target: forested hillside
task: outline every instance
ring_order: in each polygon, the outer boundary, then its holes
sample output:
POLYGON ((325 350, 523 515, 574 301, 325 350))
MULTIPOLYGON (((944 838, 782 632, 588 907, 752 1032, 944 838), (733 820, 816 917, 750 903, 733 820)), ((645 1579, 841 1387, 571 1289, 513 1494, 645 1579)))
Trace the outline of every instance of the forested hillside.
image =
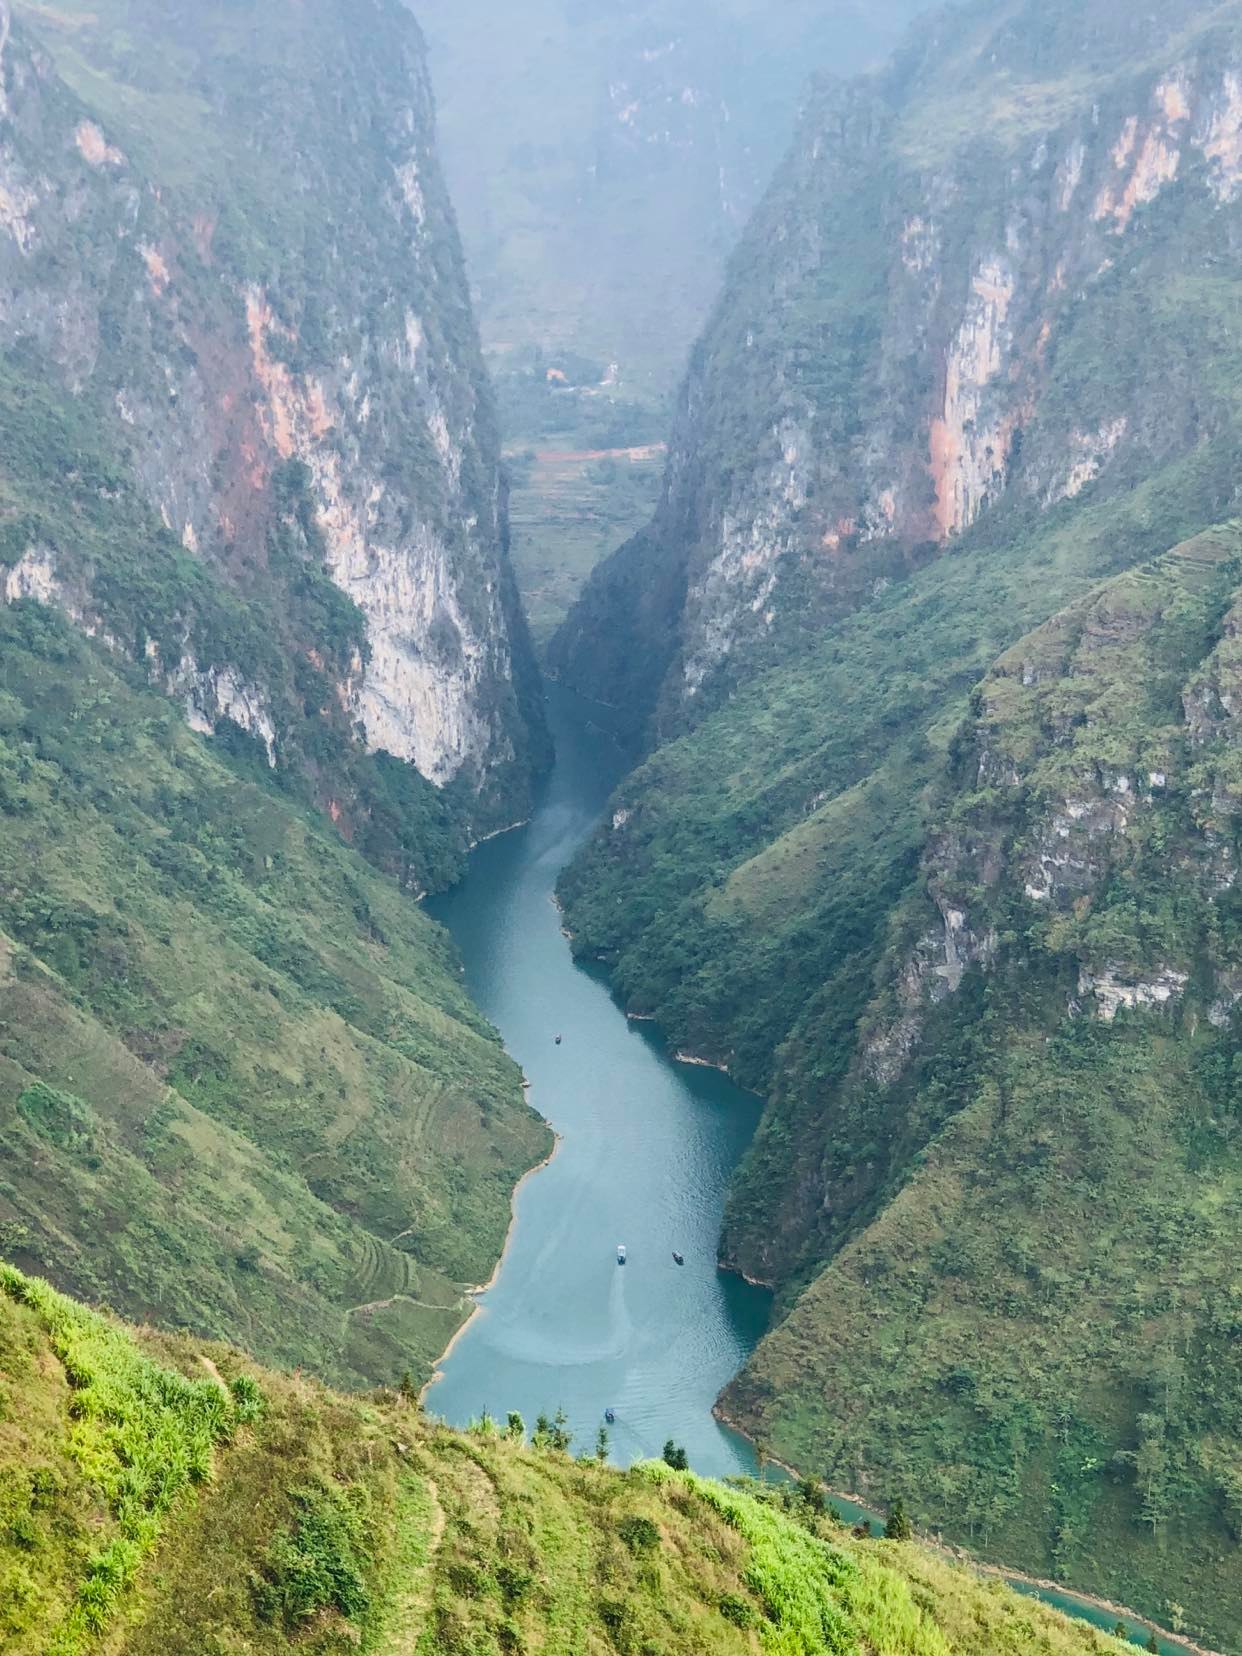
POLYGON ((471 838, 524 814, 547 750, 536 680, 512 581, 498 445, 452 218, 434 156, 430 97, 417 30, 396 2, 169 5, 109 0, 99 6, 0 5, 0 1254, 83 1295, 353 1383, 426 1373, 501 1251, 513 1183, 549 1143, 495 1037, 467 1002, 454 952, 412 899, 459 876, 471 838))
POLYGON ((939 1559, 912 1541, 860 1540, 821 1512, 816 1491, 736 1490, 649 1462, 622 1473, 569 1453, 553 1421, 538 1424, 528 1445, 520 1420, 454 1433, 422 1418, 412 1400, 390 1390, 364 1398, 335 1395, 304 1379, 261 1370, 234 1350, 125 1329, 0 1266, 0 1637, 13 1656, 85 1656, 85 1652, 203 1656, 232 1652, 533 1653, 561 1656, 697 1651, 713 1656, 778 1651, 790 1656, 1117 1656, 1134 1648, 939 1559))
POLYGON ((922 1518, 998 1556, 1105 1589, 1228 1643, 1241 1623, 1237 1445, 1240 1437, 1238 1227, 1238 830, 1233 723, 1238 553, 1238 96, 1242 8, 1185 3, 1149 16, 1100 0, 1084 7, 969 6, 920 34, 886 74, 822 95, 748 233, 684 386, 659 513, 598 575, 551 650, 568 682, 624 708, 650 751, 561 888, 579 952, 609 962, 626 1003, 766 1097, 765 1121, 729 1203, 723 1260, 778 1287, 778 1324, 723 1401, 728 1413, 801 1468, 864 1491, 898 1484, 922 1518))

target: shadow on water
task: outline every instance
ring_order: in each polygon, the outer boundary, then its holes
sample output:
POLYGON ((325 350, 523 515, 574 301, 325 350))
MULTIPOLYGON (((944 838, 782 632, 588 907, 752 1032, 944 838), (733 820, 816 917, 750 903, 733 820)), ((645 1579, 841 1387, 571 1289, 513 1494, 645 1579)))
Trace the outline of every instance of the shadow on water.
POLYGON ((557 1155, 517 1193, 515 1222, 499 1274, 427 1396, 428 1407, 454 1424, 515 1409, 527 1418, 564 1408, 578 1447, 590 1446, 607 1407, 615 1410, 611 1455, 621 1464, 658 1453, 668 1437, 686 1446, 696 1470, 721 1476, 755 1470, 749 1445, 710 1416, 715 1395, 745 1359, 767 1325, 771 1296, 716 1269, 715 1254, 727 1183, 756 1129, 760 1102, 711 1069, 674 1064, 654 1027, 628 1020, 599 972, 574 964, 553 898, 557 875, 590 833, 627 763, 599 721, 602 713, 553 688, 548 699, 558 759, 529 825, 478 847, 463 885, 428 906, 453 935, 464 960, 470 989, 532 1084, 531 1100, 561 1136, 557 1155), (627 1246, 627 1264, 617 1265, 617 1244, 627 1246))

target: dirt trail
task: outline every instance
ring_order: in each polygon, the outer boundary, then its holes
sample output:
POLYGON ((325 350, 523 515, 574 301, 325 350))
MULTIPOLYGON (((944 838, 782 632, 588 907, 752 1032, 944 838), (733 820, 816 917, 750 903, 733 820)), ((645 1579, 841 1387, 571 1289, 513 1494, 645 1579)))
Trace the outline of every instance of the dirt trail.
POLYGON ((420 1474, 431 1505, 426 1538, 427 1544, 425 1561, 398 1595, 392 1608, 392 1625, 377 1656, 414 1656, 419 1644, 430 1602, 435 1563, 445 1529, 445 1515, 435 1480, 420 1468, 420 1474))
POLYGON ((451 1304, 424 1302, 407 1295, 398 1293, 387 1298, 347 1308, 346 1315, 365 1314, 388 1309, 398 1302, 433 1311, 445 1311, 452 1312, 458 1310, 462 1302, 451 1304))
POLYGON ((208 1376, 224 1395, 231 1400, 232 1394, 214 1362, 208 1357, 200 1352, 198 1359, 208 1376))

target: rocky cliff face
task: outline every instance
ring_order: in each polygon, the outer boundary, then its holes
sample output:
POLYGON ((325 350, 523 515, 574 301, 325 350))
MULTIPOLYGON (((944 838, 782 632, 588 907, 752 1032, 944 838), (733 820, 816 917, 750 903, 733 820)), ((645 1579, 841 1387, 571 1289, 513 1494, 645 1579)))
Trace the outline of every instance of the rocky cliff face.
POLYGON ((608 964, 627 1003, 766 1098, 762 1124, 729 1198, 721 1261, 777 1287, 777 1322, 722 1406, 792 1464, 885 1499, 898 1492, 929 1522, 1000 1556, 1187 1620, 1215 1642, 1236 1626, 1237 1480, 1220 1443, 1237 1440, 1240 1398, 1223 1353, 1236 1338, 1238 942, 1235 701, 1239 465, 1236 103, 1242 10, 1187 4, 1148 18, 1100 0, 1085 6, 965 7, 926 33, 886 76, 824 94, 749 235, 686 381, 659 516, 601 570, 553 650, 564 676, 630 708, 651 749, 561 887, 577 949, 608 964))
POLYGON ((1236 18, 1186 6, 1178 46, 1145 61, 1116 35, 1110 7, 1056 24, 1057 42, 1032 56, 1031 27, 978 5, 933 28, 885 75, 820 94, 732 266, 723 300, 696 351, 682 396, 662 505, 654 525, 603 568, 552 648, 553 665, 572 684, 657 715, 660 729, 691 722, 748 674, 789 652, 836 614, 867 602, 884 583, 937 556, 980 521, 1047 511, 1069 499, 1127 488, 1141 471, 1218 432, 1234 415, 1225 386, 1190 371, 1195 348, 1176 320, 1183 299, 1201 304, 1220 283, 1237 233, 1242 167, 1236 18), (657 583, 673 599, 674 618, 651 627, 640 594, 657 583), (621 591, 627 631, 600 653, 621 591), (1160 326, 1145 329, 1141 312, 1154 302, 1160 326))
POLYGON ((150 548, 140 567, 123 571, 89 538, 52 532, 38 477, 24 476, 22 510, 6 527, 6 592, 55 602, 141 660, 203 729, 227 719, 258 740, 270 764, 301 769, 344 821, 366 822, 365 790, 349 778, 353 745, 412 763, 431 784, 452 784, 477 828, 518 816, 544 746, 527 644, 508 566, 506 515, 494 425, 471 320, 455 229, 434 156, 434 118, 420 40, 404 9, 380 2, 349 12, 333 4, 172 8, 122 0, 84 13, 5 5, 0 16, 5 126, 0 154, 0 339, 20 426, 24 382, 37 376, 49 401, 91 420, 112 474, 98 501, 121 503, 150 548))

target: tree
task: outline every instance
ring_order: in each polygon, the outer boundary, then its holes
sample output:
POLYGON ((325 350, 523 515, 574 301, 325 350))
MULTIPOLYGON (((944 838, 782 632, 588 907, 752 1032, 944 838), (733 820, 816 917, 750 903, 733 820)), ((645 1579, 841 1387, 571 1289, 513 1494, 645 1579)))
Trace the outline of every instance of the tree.
POLYGON ((419 1399, 418 1391, 408 1367, 403 1373, 400 1380, 398 1389, 401 1397, 405 1404, 410 1407, 417 1407, 419 1399))
POLYGON ((1129 1640, 1129 1630, 1125 1623, 1120 1620, 1114 1624, 1113 1632, 1113 1636, 1121 1640, 1129 1640))
POLYGON ((756 1459, 759 1480, 763 1482, 765 1478, 765 1471, 768 1458, 768 1447, 765 1439, 757 1436, 752 1440, 756 1459))
POLYGON ((671 1437, 664 1445, 663 1458, 666 1464, 674 1470, 685 1471, 689 1469, 688 1454, 684 1447, 678 1446, 671 1437))
POLYGON ((562 1452, 568 1452, 572 1441, 572 1433, 568 1431, 567 1416, 563 1407, 559 1407, 552 1423, 551 1438, 552 1448, 562 1452))
POLYGON ((807 1476, 798 1483, 798 1494, 804 1506, 814 1513, 820 1515, 824 1514, 826 1507, 826 1502, 822 1486, 814 1478, 807 1476))
POLYGON ((1154 1656, 1160 1656, 1160 1647, 1158 1637, 1156 1632, 1153 1628, 1146 1646, 1146 1650, 1154 1656))
POLYGON ((602 1464, 607 1461, 609 1450, 609 1436, 606 1426, 601 1424, 596 1433, 595 1456, 596 1460, 602 1464))
POLYGON ((521 1443, 525 1441, 526 1430, 524 1420, 521 1414, 511 1410, 507 1415, 506 1434, 511 1440, 521 1443))
POLYGON ((897 1497, 889 1512, 884 1533, 889 1540, 907 1541, 912 1538, 912 1526, 901 1499, 897 1497))

